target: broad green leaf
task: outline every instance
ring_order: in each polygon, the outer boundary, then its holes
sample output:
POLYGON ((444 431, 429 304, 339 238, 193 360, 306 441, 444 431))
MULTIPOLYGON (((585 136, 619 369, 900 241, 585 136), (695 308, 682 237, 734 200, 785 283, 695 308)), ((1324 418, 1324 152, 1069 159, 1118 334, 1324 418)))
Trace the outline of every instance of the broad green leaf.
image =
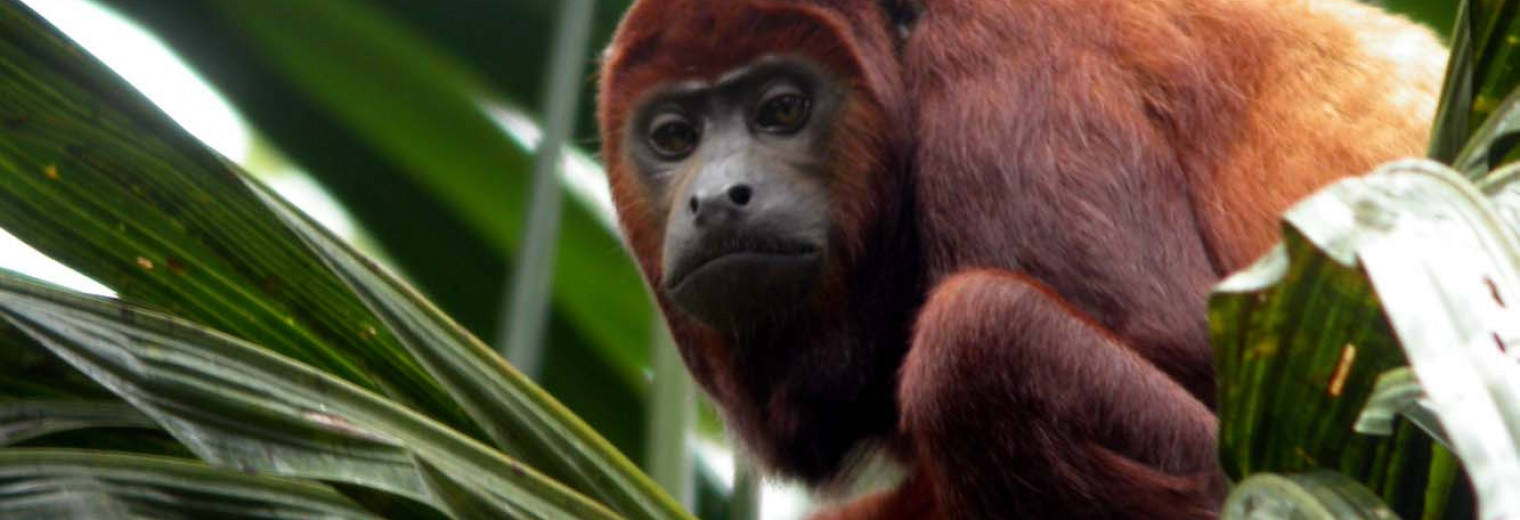
POLYGON ((494 450, 369 391, 243 341, 151 311, 108 300, 77 295, 0 276, 0 315, 147 414, 210 464, 252 472, 322 480, 385 491, 450 512, 451 507, 424 475, 418 461, 425 461, 452 482, 514 518, 617 519, 612 512, 494 450))
POLYGON ((1432 410, 1417 379, 1409 368, 1400 368, 1385 373, 1379 376, 1372 393, 1357 420, 1354 431, 1364 434, 1392 436, 1397 419, 1406 419, 1420 428, 1445 448, 1450 449, 1449 436, 1432 410))
POLYGON ((70 450, 5 449, 0 450, 0 516, 11 519, 52 519, 71 518, 99 520, 124 519, 185 519, 202 518, 267 520, 316 518, 362 520, 379 519, 347 498, 323 485, 286 479, 249 475, 180 459, 70 450))
POLYGON ((1368 236, 1357 249, 1359 262, 1375 289, 1424 394, 1429 410, 1438 418, 1447 444, 1462 462, 1478 498, 1481 519, 1520 516, 1520 498, 1513 491, 1520 487, 1520 366, 1508 351, 1520 338, 1520 323, 1509 306, 1520 293, 1520 239, 1492 209, 1482 193, 1450 171, 1427 163, 1428 172, 1412 165, 1389 175, 1383 187, 1391 193, 1366 195, 1355 201, 1359 218, 1392 223, 1384 229, 1350 231, 1368 236))
POLYGON ((1235 487, 1226 502, 1221 516, 1223 520, 1397 520, 1399 516, 1382 504, 1377 497, 1357 482, 1337 473, 1326 471, 1317 471, 1309 473, 1283 476, 1267 473, 1252 476, 1235 487))
POLYGON ((108 71, 14 0, 0 0, 0 226, 41 250, 108 285, 124 297, 149 304, 244 338, 256 338, 262 345, 410 405, 467 432, 479 431, 449 397, 352 296, 240 182, 236 172, 108 71))
MULTIPOLYGON (((531 106, 545 98, 547 85, 542 81, 551 65, 544 60, 551 52, 556 27, 554 23, 562 5, 558 0, 454 0, 445 4, 430 4, 425 7, 412 0, 367 0, 366 3, 404 22, 441 49, 453 55, 510 99, 523 106, 531 106)), ((596 67, 596 56, 607 45, 616 26, 632 1, 628 0, 597 0, 593 36, 590 42, 592 51, 581 58, 585 77, 592 77, 596 67)), ((594 142, 598 137, 594 118, 595 82, 585 80, 578 88, 581 109, 577 119, 577 141, 594 142)), ((111 0, 117 2, 135 0, 111 0)))
POLYGON ((257 183, 252 187, 316 253, 360 296, 416 357, 465 404, 466 410, 513 454, 580 489, 584 489, 631 518, 689 518, 658 487, 608 443, 463 328, 456 324, 399 278, 385 271, 257 183))
MULTIPOLYGON (((1295 473, 1322 468, 1336 470, 1367 485, 1404 518, 1440 518, 1447 510, 1456 471, 1449 454, 1411 423, 1398 422, 1389 437, 1358 435, 1352 430, 1380 375, 1407 363, 1384 311, 1358 259, 1365 246, 1399 230, 1418 229, 1422 221, 1444 222, 1428 213, 1450 198, 1435 189, 1462 181, 1428 172, 1440 170, 1432 163, 1395 163, 1373 174, 1338 183, 1296 205, 1284 216, 1285 242, 1251 268, 1221 282, 1211 302, 1211 325, 1219 373, 1221 460, 1231 476, 1238 479, 1258 472, 1295 473)), ((1450 245, 1419 249, 1455 250, 1452 254, 1481 254, 1450 245)), ((1445 243, 1422 232, 1421 237, 1445 243)))

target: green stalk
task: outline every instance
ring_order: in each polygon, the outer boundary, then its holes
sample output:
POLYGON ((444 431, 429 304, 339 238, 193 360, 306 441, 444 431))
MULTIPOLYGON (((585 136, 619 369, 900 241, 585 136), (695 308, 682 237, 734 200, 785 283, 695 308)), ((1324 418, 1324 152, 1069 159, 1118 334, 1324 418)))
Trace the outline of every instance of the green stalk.
POLYGON ((537 151, 527 227, 512 283, 507 318, 498 334, 498 347, 512 364, 530 377, 537 377, 541 371, 544 331, 551 298, 551 283, 561 217, 562 194, 558 179, 563 146, 573 129, 584 57, 589 41, 594 6, 591 0, 567 0, 563 6, 550 66, 545 115, 544 134, 537 151))

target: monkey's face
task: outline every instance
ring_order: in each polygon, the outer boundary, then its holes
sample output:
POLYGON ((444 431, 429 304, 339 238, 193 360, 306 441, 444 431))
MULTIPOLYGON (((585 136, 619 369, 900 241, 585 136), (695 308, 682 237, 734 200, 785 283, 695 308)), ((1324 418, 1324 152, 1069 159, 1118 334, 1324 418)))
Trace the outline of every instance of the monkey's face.
POLYGON ((838 83, 819 67, 802 59, 769 56, 733 70, 712 81, 684 81, 657 88, 636 105, 623 136, 641 175, 639 180, 652 200, 662 201, 665 225, 658 288, 681 310, 709 326, 727 329, 794 312, 813 293, 824 271, 830 247, 829 161, 820 160, 843 95, 838 83))
POLYGON ((817 482, 837 473, 847 454, 861 439, 882 436, 895 425, 894 379, 917 289, 916 227, 910 222, 912 132, 896 44, 875 0, 638 0, 630 9, 604 56, 599 82, 598 116, 609 183, 626 243, 655 294, 684 360, 697 382, 715 398, 757 457, 770 467, 817 482))

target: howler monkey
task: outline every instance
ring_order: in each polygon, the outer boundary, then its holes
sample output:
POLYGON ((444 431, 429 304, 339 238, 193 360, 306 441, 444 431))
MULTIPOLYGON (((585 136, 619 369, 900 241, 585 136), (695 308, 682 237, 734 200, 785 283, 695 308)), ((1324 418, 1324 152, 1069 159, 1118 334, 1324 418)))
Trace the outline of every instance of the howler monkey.
POLYGON ((1338 176, 1362 173, 1381 161, 1422 152, 1446 55, 1430 32, 1352 0, 639 0, 627 14, 605 58, 599 93, 603 151, 623 231, 695 377, 718 403, 747 448, 771 470, 815 484, 830 482, 860 450, 879 447, 902 462, 911 474, 899 488, 825 512, 826 518, 1206 518, 1215 515, 1225 488, 1215 452, 1214 379, 1204 306, 1212 283, 1250 262, 1276 240, 1276 218, 1290 203, 1338 176))

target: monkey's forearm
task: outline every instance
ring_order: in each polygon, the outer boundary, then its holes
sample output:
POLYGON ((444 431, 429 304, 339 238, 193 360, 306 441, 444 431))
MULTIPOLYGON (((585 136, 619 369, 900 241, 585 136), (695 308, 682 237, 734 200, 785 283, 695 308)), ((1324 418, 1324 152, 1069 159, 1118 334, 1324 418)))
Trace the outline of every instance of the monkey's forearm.
POLYGON ((914 342, 902 373, 899 400, 903 410, 902 424, 930 478, 940 509, 953 518, 1212 518, 1224 489, 1215 449, 1216 425, 1212 412, 1174 380, 1055 296, 1027 279, 1003 271, 978 271, 954 276, 936 289, 919 317, 914 342))

